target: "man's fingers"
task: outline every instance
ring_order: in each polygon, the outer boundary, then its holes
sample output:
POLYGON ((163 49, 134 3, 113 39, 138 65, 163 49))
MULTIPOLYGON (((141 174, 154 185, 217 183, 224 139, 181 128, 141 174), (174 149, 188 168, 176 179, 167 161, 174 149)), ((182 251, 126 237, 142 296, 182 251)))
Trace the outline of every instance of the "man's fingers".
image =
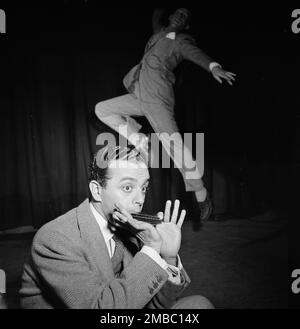
POLYGON ((233 83, 234 79, 227 77, 226 79, 229 84, 232 85, 233 85, 233 83))
POLYGON ((114 211, 113 215, 112 215, 114 219, 119 220, 123 223, 126 223, 128 221, 126 216, 121 213, 118 211, 114 211))
POLYGON ((231 75, 236 76, 236 74, 232 72, 227 71, 226 73, 231 75))
MULTIPOLYGON (((180 202, 177 198, 174 203, 174 206, 171 219, 170 218, 170 210, 172 202, 169 199, 166 203, 164 215, 164 222, 169 223, 167 222, 173 223, 178 225, 179 222, 180 226, 181 228, 181 226, 185 216, 186 212, 185 210, 181 211, 181 214, 179 220, 177 220, 178 218, 179 209, 180 205, 180 202)), ((161 212, 156 215, 160 216, 162 216, 158 214, 162 214, 161 212)))
POLYGON ((124 224, 126 223, 130 225, 134 228, 138 230, 143 230, 150 229, 148 228, 152 225, 144 222, 138 221, 132 218, 132 216, 127 216, 120 212, 115 210, 113 213, 113 218, 119 221, 124 224))
POLYGON ((114 212, 114 214, 118 214, 117 215, 123 223, 127 223, 126 222, 133 226, 134 228, 139 229, 146 229, 143 227, 141 227, 141 224, 144 223, 133 218, 131 214, 126 210, 124 208, 117 204, 115 204, 116 209, 114 212))
POLYGON ((180 202, 179 200, 175 200, 174 205, 173 214, 172 212, 171 222, 175 223, 175 225, 177 221, 178 213, 180 202))
POLYGON ((121 213, 127 217, 130 218, 132 218, 131 214, 128 212, 122 207, 121 208, 119 204, 115 204, 116 210, 120 213, 121 213))
POLYGON ((214 77, 221 85, 222 83, 222 81, 218 76, 214 75, 214 77))
POLYGON ((231 78, 231 76, 226 74, 228 73, 226 72, 222 71, 224 72, 220 72, 219 76, 222 78, 228 79, 226 78, 231 78))
POLYGON ((226 73, 221 73, 220 76, 224 79, 231 85, 232 85, 232 81, 234 81, 234 77, 233 79, 230 75, 229 77, 226 73))
POLYGON ((237 75, 231 72, 227 71, 225 73, 231 76, 235 76, 237 75))
POLYGON ((170 220, 170 214, 171 202, 169 199, 166 203, 165 207, 164 216, 164 222, 169 222, 170 220))
POLYGON ((128 219, 128 223, 133 227, 138 230, 142 231, 146 231, 147 230, 151 232, 155 229, 153 225, 145 222, 134 220, 136 219, 128 219))
MULTIPOLYGON (((116 211, 113 212, 112 217, 114 220, 114 226, 118 228, 121 228, 126 229, 133 233, 134 234, 136 234, 136 232, 141 230, 141 229, 132 223, 130 223, 126 217, 120 213, 116 211)), ((113 226, 112 227, 113 229, 113 226)))
POLYGON ((113 230, 115 230, 117 228, 124 228, 125 223, 119 218, 118 219, 117 215, 112 214, 112 218, 114 219, 113 225, 111 225, 110 229, 113 230))
POLYGON ((226 74, 227 77, 232 80, 235 81, 235 77, 228 74, 226 74))
POLYGON ((181 214, 179 220, 178 219, 177 225, 180 229, 182 225, 186 215, 186 210, 183 209, 181 212, 181 214))
POLYGON ((164 216, 163 212, 159 212, 158 211, 157 216, 160 220, 163 220, 164 216))

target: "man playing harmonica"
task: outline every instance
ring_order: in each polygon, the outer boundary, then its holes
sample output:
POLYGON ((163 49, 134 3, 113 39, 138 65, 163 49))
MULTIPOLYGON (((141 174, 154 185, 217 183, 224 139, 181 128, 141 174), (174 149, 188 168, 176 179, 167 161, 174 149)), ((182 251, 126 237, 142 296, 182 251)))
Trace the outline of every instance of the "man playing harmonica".
POLYGON ((34 237, 29 261, 24 267, 21 291, 21 307, 26 308, 106 308, 115 309, 130 308, 134 309, 149 308, 213 308, 212 304, 203 296, 194 296, 177 299, 191 281, 190 280, 180 261, 178 254, 181 242, 181 229, 185 216, 184 209, 179 214, 179 200, 175 201, 173 211, 171 211, 171 202, 167 201, 164 212, 159 214, 163 222, 155 226, 134 219, 130 213, 141 213, 144 204, 149 178, 149 171, 138 151, 125 147, 105 147, 97 152, 89 167, 89 180, 90 200, 86 199, 82 204, 43 226, 34 237))

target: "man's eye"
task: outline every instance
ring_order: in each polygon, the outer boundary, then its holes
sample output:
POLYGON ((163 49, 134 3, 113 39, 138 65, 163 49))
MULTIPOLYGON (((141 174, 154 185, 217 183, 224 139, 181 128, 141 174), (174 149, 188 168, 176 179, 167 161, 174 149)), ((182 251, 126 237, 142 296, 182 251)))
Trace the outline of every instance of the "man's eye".
POLYGON ((131 192, 132 190, 132 186, 128 185, 126 185, 122 187, 123 191, 127 192, 131 192))

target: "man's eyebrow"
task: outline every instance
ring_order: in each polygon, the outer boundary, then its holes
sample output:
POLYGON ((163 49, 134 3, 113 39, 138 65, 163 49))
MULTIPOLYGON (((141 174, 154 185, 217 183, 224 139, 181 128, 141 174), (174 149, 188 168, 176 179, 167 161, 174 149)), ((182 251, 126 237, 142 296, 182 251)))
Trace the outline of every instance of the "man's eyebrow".
POLYGON ((127 177, 123 177, 120 181, 129 180, 133 181, 137 181, 137 179, 130 176, 125 176, 127 177))
MULTIPOLYGON (((125 180, 136 181, 137 181, 137 179, 130 176, 125 176, 127 177, 124 177, 120 180, 121 182, 125 180)), ((150 179, 149 178, 142 184, 144 185, 148 183, 149 183, 150 179)))

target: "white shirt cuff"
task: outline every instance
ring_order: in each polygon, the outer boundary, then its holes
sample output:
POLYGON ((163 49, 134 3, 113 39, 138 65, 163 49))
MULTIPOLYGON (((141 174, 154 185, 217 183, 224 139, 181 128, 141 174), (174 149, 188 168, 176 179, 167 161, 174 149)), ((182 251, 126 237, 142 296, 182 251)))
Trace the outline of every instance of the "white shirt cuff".
POLYGON ((218 63, 216 62, 212 62, 209 64, 209 68, 211 72, 213 68, 217 66, 221 66, 220 67, 222 66, 218 63))
POLYGON ((156 250, 148 246, 143 246, 140 252, 142 252, 146 254, 165 270, 166 270, 169 276, 168 280, 174 284, 180 285, 181 281, 180 271, 182 268, 182 264, 179 255, 177 257, 177 261, 178 267, 169 264, 163 259, 161 257, 157 252, 156 250))
POLYGON ((6 278, 5 273, 1 268, 0 270, 0 292, 1 294, 5 294, 6 292, 6 278))

